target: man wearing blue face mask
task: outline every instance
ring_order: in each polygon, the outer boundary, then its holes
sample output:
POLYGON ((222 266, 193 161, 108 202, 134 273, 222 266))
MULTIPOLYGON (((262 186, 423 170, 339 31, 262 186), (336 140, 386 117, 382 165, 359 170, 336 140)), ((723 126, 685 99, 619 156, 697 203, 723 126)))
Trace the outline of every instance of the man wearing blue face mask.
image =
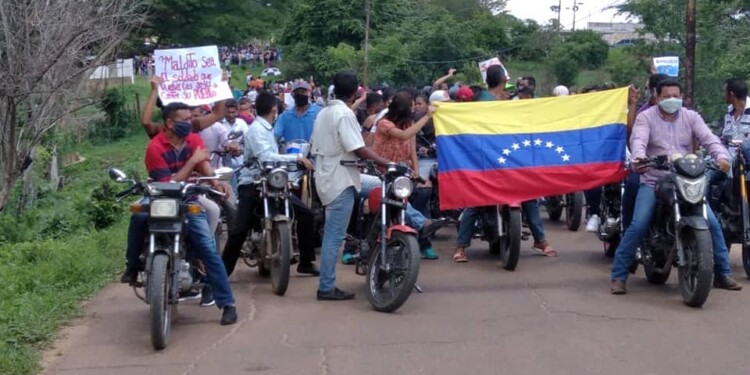
MULTIPOLYGON (((698 113, 682 107, 682 89, 679 82, 669 79, 658 84, 656 92, 658 105, 645 110, 637 116, 630 141, 632 155, 634 160, 641 160, 657 155, 689 154, 693 152, 693 141, 697 140, 718 163, 720 169, 724 172, 730 169, 729 155, 717 136, 713 134, 698 113)), ((633 218, 616 251, 611 274, 611 293, 618 295, 626 293, 626 283, 630 265, 634 262, 636 248, 646 235, 651 224, 656 205, 656 199, 654 189, 656 182, 668 172, 650 169, 637 171, 642 174, 640 187, 637 194, 633 218)), ((742 286, 731 277, 728 250, 720 226, 711 208, 707 206, 707 218, 713 246, 715 271, 714 287, 730 290, 741 290, 742 286)))

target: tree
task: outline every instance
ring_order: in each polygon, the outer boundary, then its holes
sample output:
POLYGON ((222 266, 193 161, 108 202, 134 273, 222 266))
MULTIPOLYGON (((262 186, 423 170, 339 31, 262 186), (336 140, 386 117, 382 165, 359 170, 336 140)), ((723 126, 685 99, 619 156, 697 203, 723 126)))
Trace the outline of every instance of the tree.
POLYGON ((579 72, 579 63, 571 56, 569 52, 563 49, 556 49, 550 57, 552 69, 557 79, 558 84, 567 86, 569 87, 574 85, 579 72))
POLYGON ((596 69, 602 66, 607 60, 609 49, 608 44, 604 41, 600 35, 595 32, 588 30, 579 30, 573 32, 565 38, 564 45, 566 49, 570 52, 570 55, 584 67, 588 69, 596 69))
POLYGON ((41 142, 44 135, 59 124, 61 118, 95 102, 81 87, 93 67, 109 61, 130 30, 141 24, 144 7, 140 0, 60 0, 56 1, 0 1, 0 81, 0 140, 0 209, 4 208, 13 185, 24 170, 30 166, 32 150, 41 142))

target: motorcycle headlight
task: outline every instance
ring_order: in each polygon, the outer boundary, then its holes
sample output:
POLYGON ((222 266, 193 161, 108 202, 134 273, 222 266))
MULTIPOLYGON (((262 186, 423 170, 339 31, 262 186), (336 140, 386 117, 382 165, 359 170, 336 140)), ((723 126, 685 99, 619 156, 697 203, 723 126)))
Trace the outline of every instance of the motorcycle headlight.
POLYGON ((705 197, 706 189, 706 177, 699 178, 694 180, 686 179, 678 176, 675 180, 678 191, 683 198, 688 202, 694 204, 698 203, 705 197))
POLYGON ((154 218, 168 218, 177 217, 178 215, 179 204, 178 204, 177 200, 173 200, 152 200, 150 207, 150 216, 154 218))
POLYGON ((269 184, 272 188, 279 189, 283 189, 288 181, 288 174, 286 170, 278 168, 271 171, 268 176, 268 180, 269 184))
POLYGON ((394 196, 400 199, 406 199, 412 194, 414 185, 410 178, 401 176, 395 179, 392 184, 392 189, 394 196))

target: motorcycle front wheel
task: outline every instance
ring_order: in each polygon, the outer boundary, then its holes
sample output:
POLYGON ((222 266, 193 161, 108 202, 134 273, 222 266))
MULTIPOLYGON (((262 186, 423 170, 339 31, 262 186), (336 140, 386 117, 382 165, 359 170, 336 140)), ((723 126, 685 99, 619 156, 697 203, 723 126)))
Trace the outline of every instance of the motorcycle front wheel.
POLYGON ((511 208, 507 211, 508 213, 507 220, 505 221, 507 226, 506 235, 500 257, 503 264, 503 268, 512 272, 516 268, 519 260, 522 237, 522 216, 520 208, 511 208))
POLYGON ((390 240, 388 240, 385 252, 386 261, 382 263, 383 252, 379 249, 373 249, 369 261, 366 280, 367 284, 366 293, 369 302, 376 311, 383 312, 393 312, 403 305, 410 295, 415 286, 419 271, 420 257, 419 245, 415 235, 401 232, 393 232, 390 240), (390 270, 383 269, 382 264, 389 264, 390 270))
POLYGON ((150 323, 151 339, 153 347, 157 350, 164 349, 168 344, 171 327, 172 306, 169 302, 169 292, 171 288, 171 281, 168 270, 169 259, 168 255, 159 253, 154 255, 151 267, 151 273, 148 279, 148 302, 150 306, 150 323))
POLYGON ((278 222, 273 225, 271 236, 271 244, 272 248, 270 254, 270 261, 269 259, 272 290, 276 295, 283 296, 288 288, 290 273, 291 251, 292 244, 290 228, 287 222, 278 222))
POLYGON ((566 224, 570 231, 578 231, 582 221, 582 216, 584 196, 583 192, 578 192, 567 194, 565 198, 566 224))
POLYGON ((711 289, 713 280, 713 254, 711 238, 708 230, 697 230, 690 228, 686 228, 683 232, 683 237, 682 242, 684 246, 685 259, 686 267, 678 267, 679 285, 682 293, 683 301, 686 305, 693 307, 701 307, 707 299, 711 289))

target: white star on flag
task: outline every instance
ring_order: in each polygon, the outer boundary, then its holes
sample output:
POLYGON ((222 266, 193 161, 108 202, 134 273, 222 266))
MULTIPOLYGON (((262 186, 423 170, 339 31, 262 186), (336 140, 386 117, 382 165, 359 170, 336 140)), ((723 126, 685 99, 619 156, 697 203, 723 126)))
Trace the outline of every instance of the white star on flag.
POLYGON ((531 146, 531 141, 529 140, 524 140, 523 143, 524 147, 528 147, 531 146))
POLYGON ((546 141, 546 146, 547 148, 551 148, 555 146, 554 145, 553 143, 548 141, 547 143, 546 141))
POLYGON ((541 139, 537 139, 534 141, 534 145, 537 146, 538 146, 542 145, 542 141, 541 139))
POLYGON ((562 160, 568 162, 566 161, 570 161, 570 156, 566 154, 562 156, 562 160))
POLYGON ((508 155, 512 152, 508 149, 504 149, 503 152, 503 154, 507 156, 508 155))
POLYGON ((521 146, 517 143, 514 143, 512 146, 513 150, 518 150, 520 147, 521 146))
POLYGON ((498 158, 498 162, 501 164, 505 164, 507 159, 503 157, 499 157, 501 158, 498 158))
POLYGON ((560 146, 559 145, 556 149, 557 154, 558 153, 562 153, 564 152, 564 148, 560 146))

